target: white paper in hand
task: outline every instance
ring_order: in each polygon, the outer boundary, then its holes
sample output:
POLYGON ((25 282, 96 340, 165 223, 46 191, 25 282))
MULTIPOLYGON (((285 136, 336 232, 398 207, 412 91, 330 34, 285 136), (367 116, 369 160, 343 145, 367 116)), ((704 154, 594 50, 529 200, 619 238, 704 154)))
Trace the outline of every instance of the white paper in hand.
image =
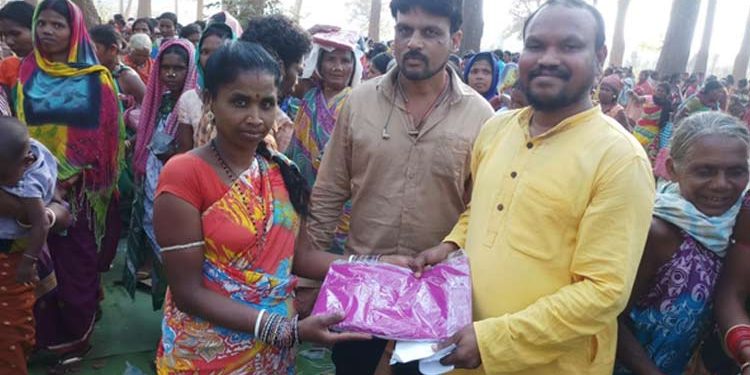
POLYGON ((397 341, 394 350, 390 363, 392 365, 398 363, 406 363, 418 360, 420 361, 419 366, 420 372, 425 375, 437 375, 444 374, 453 370, 455 366, 443 366, 440 362, 441 359, 449 354, 455 349, 455 345, 451 345, 437 352, 434 349, 438 342, 423 342, 397 341))

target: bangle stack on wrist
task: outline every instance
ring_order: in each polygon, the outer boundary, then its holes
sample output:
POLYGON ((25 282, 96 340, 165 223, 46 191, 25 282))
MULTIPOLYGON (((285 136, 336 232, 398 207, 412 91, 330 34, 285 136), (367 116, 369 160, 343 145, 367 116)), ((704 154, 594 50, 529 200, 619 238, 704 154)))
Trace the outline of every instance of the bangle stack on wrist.
POLYGON ((299 343, 299 330, 298 315, 292 318, 288 318, 278 314, 272 313, 268 313, 264 310, 261 310, 256 319, 254 332, 256 340, 259 340, 269 345, 281 348, 291 348, 299 343), (267 315, 265 322, 261 321, 264 315, 267 315))
POLYGON ((744 324, 740 324, 732 327, 726 332, 724 339, 725 346, 728 352, 743 369, 750 365, 750 362, 745 362, 741 355, 742 350, 750 346, 750 325, 744 324))
POLYGON ((380 262, 382 258, 382 255, 350 255, 348 259, 348 262, 360 262, 373 263, 380 262))

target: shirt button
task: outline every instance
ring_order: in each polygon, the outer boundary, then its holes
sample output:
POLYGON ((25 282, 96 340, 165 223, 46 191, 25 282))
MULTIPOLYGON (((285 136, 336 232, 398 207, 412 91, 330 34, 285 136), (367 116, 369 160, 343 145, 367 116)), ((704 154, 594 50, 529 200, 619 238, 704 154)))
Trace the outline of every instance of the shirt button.
POLYGON ((528 142, 526 145, 527 148, 530 149, 534 147, 532 146, 534 146, 532 142, 528 142))
POLYGON ((516 178, 518 174, 516 174, 518 173, 514 171, 513 172, 512 171, 510 175, 512 178, 516 178))
POLYGON ((502 204, 498 204, 497 206, 497 210, 499 211, 503 211, 504 207, 504 205, 502 204))

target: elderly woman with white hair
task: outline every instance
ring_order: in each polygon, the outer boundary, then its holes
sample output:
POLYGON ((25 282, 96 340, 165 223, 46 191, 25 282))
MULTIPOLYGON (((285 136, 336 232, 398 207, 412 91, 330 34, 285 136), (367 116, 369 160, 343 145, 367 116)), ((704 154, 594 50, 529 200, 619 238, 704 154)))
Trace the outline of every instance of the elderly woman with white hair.
MULTIPOLYGON (((357 44, 358 34, 350 31, 336 31, 327 33, 320 33, 313 36, 313 49, 305 64, 305 70, 301 78, 312 78, 315 84, 304 96, 294 122, 294 132, 289 146, 284 152, 298 166, 310 190, 314 185, 325 147, 334 131, 339 113, 348 99, 352 89, 360 83, 364 71, 360 59, 363 55, 357 44)), ((343 253, 347 233, 351 204, 347 203, 342 214, 341 223, 337 229, 332 251, 339 254, 343 253)))
POLYGON ((148 83, 149 77, 152 69, 153 61, 150 56, 153 45, 151 38, 147 35, 142 33, 136 33, 131 36, 129 42, 129 52, 124 59, 124 63, 136 71, 144 83, 148 83))
POLYGON ((739 213, 748 202, 745 195, 748 183, 748 164, 750 137, 747 127, 736 118, 717 112, 704 112, 685 118, 677 127, 672 139, 667 168, 674 181, 658 188, 652 221, 646 245, 628 306, 620 316, 616 374, 644 373, 683 374, 701 339, 712 326, 712 309, 718 277, 732 239, 733 229, 739 213))

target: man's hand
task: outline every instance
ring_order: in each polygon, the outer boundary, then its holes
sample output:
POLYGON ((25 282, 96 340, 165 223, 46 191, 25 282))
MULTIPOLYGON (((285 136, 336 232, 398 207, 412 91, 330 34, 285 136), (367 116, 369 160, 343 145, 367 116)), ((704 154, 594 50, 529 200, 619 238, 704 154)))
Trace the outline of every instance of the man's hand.
POLYGON ((478 368, 481 364, 481 359, 473 323, 465 327, 455 334, 449 339, 439 344, 438 351, 453 344, 457 346, 452 353, 441 359, 440 363, 446 366, 454 365, 456 368, 473 369, 478 368))
POLYGON ((405 268, 410 268, 411 263, 413 262, 413 258, 408 256, 400 255, 385 255, 380 258, 380 262, 394 265, 405 268))
POLYGON ((454 251, 458 250, 458 246, 451 242, 444 242, 439 245, 421 252, 418 256, 413 259, 409 266, 414 271, 415 277, 419 278, 425 270, 429 270, 432 266, 445 260, 454 251))

